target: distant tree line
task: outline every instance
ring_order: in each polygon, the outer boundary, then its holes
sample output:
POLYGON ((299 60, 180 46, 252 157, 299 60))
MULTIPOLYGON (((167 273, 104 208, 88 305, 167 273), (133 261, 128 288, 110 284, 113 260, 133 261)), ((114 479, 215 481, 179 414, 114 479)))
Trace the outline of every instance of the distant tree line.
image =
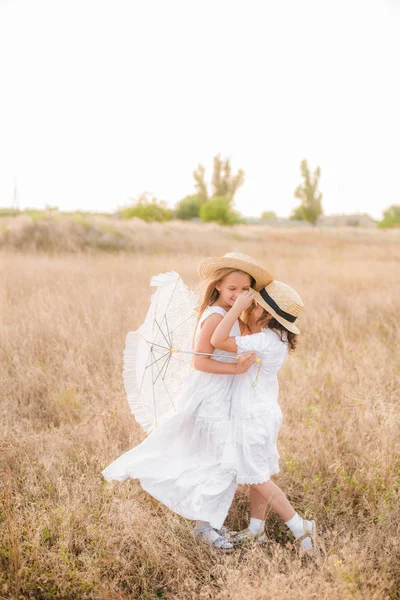
MULTIPOLYGON (((222 158, 219 154, 214 157, 211 185, 207 186, 205 168, 200 163, 193 173, 195 193, 188 195, 178 202, 174 209, 169 208, 165 202, 158 200, 147 193, 142 194, 134 203, 122 209, 119 213, 125 218, 137 217, 148 221, 166 221, 174 218, 185 220, 199 220, 204 222, 215 221, 222 224, 230 225, 246 221, 234 207, 234 198, 237 191, 243 184, 245 179, 244 171, 240 168, 235 174, 232 170, 230 158, 222 158)), ((290 218, 307 221, 315 225, 322 212, 322 193, 318 190, 320 175, 320 167, 316 168, 315 172, 311 174, 307 161, 303 160, 300 167, 303 181, 295 190, 294 195, 300 202, 299 206, 294 210, 290 218)), ((261 220, 272 220, 277 218, 275 212, 266 210, 261 214, 261 220)))
MULTIPOLYGON (((125 219, 136 217, 149 222, 154 221, 168 221, 173 219, 192 220, 198 220, 204 222, 214 221, 225 225, 229 225, 247 222, 235 208, 234 203, 235 194, 245 181, 245 172, 241 169, 233 173, 230 159, 217 154, 213 160, 213 167, 210 184, 206 182, 206 174, 204 166, 199 164, 193 173, 195 193, 186 196, 176 204, 175 208, 170 208, 165 201, 156 198, 148 192, 144 192, 130 204, 120 209, 117 213, 125 219)), ((300 163, 301 182, 294 191, 294 196, 300 203, 293 211, 289 219, 305 221, 315 225, 323 213, 322 202, 322 194, 319 190, 321 170, 318 165, 313 173, 305 158, 300 163)), ((383 212, 383 218, 377 225, 382 228, 400 227, 400 204, 393 204, 383 212)), ((57 210, 57 207, 46 206, 46 211, 39 211, 32 209, 19 210, 7 208, 0 208, 0 216, 14 216, 23 212, 35 218, 39 218, 57 210)), ((266 222, 277 219, 276 212, 269 210, 264 210, 261 215, 260 220, 266 222)))
MULTIPOLYGON (((212 221, 227 225, 245 222, 245 220, 234 207, 234 198, 237 191, 243 184, 245 179, 245 173, 241 168, 234 174, 229 157, 224 159, 219 154, 214 157, 213 168, 210 186, 206 181, 205 167, 201 163, 193 173, 195 193, 186 196, 176 204, 174 209, 168 207, 166 203, 158 200, 147 193, 142 194, 134 203, 120 210, 120 214, 125 218, 137 217, 149 221, 167 221, 172 219, 212 221)), ((319 188, 321 170, 318 165, 313 173, 305 158, 300 163, 301 182, 294 191, 294 196, 300 203, 292 212, 290 219, 295 220, 305 221, 315 225, 323 213, 322 202, 322 194, 319 188)), ((382 228, 400 226, 400 205, 393 205, 384 211, 382 221, 377 224, 382 228)), ((266 222, 277 219, 276 212, 269 210, 264 210, 261 215, 260 220, 266 222)))

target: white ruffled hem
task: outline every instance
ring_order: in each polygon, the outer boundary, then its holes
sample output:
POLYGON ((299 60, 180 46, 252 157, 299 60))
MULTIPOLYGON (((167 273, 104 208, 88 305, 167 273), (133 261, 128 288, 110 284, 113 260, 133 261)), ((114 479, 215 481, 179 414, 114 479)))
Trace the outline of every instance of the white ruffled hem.
POLYGON ((237 477, 237 483, 241 485, 256 485, 266 483, 270 480, 271 476, 276 474, 280 472, 280 468, 272 469, 269 476, 263 476, 259 475, 253 476, 247 476, 245 475, 237 477))
POLYGON ((195 521, 208 521, 212 527, 219 530, 223 525, 228 514, 236 490, 236 486, 230 493, 225 492, 224 499, 225 501, 220 503, 219 509, 216 511, 208 512, 207 504, 198 509, 200 510, 194 512, 193 509, 188 510, 188 508, 181 508, 177 505, 169 506, 164 502, 162 498, 158 498, 146 485, 145 483, 140 482, 141 487, 154 498, 175 513, 187 519, 195 521))

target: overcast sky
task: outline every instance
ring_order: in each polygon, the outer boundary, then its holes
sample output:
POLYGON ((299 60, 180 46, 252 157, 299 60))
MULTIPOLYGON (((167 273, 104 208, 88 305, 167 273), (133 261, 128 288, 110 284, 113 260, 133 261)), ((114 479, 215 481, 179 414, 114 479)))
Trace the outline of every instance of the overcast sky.
POLYGON ((78 209, 112 211, 146 190, 171 205, 194 190, 192 172, 201 162, 210 178, 213 155, 231 156, 233 168, 244 168, 247 180, 236 196, 236 207, 244 214, 257 216, 269 208, 286 217, 297 204, 292 193, 300 180, 300 161, 306 157, 312 167, 321 166, 321 188, 325 213, 364 211, 379 219, 385 207, 400 201, 400 0, 158 0, 0 0, 0 206, 11 205, 15 177, 20 207, 54 205, 64 210, 78 209))

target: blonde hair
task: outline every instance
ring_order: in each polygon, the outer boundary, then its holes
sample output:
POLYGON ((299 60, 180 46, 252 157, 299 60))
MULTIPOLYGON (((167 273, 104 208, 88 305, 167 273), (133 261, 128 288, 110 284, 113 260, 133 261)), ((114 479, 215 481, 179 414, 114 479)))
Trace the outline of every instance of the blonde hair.
POLYGON ((219 293, 215 286, 222 282, 225 277, 231 273, 238 272, 247 274, 250 278, 250 287, 255 286, 255 279, 249 274, 236 268, 225 267, 215 271, 212 277, 205 280, 203 284, 203 291, 199 302, 198 311, 198 315, 192 344, 194 347, 194 342, 200 318, 206 308, 212 304, 218 299, 219 293))

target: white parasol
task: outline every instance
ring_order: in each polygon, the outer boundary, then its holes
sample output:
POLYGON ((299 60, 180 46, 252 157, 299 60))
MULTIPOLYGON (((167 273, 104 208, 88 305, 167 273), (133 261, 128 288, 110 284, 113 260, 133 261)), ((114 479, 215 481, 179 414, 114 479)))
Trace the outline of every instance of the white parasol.
MULTIPOLYGON (((150 285, 158 288, 152 296, 149 309, 144 321, 138 330, 127 334, 124 355, 124 366, 123 377, 129 405, 132 413, 145 432, 150 433, 176 410, 175 401, 181 391, 185 377, 188 375, 193 354, 212 355, 204 353, 195 353, 191 347, 197 320, 196 309, 199 297, 187 288, 179 274, 174 271, 152 277, 150 285)), ((223 355, 230 359, 236 360, 230 355, 223 355)))

